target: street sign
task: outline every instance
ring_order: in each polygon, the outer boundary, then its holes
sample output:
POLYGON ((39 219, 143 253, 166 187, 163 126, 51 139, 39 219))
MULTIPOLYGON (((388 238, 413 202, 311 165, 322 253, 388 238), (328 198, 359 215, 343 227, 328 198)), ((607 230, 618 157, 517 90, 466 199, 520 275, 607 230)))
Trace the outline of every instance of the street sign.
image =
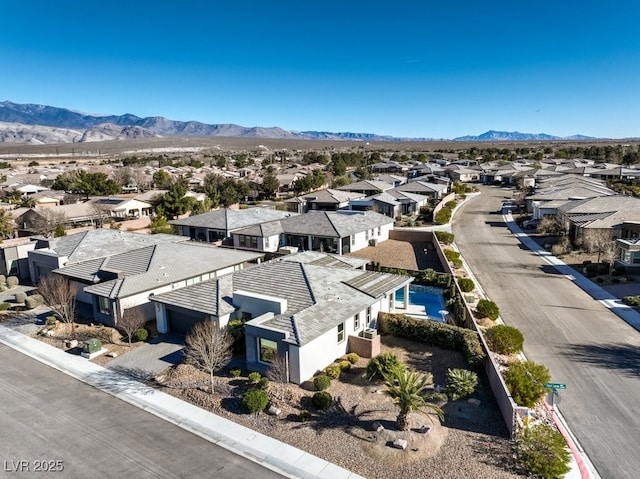
POLYGON ((542 385, 546 388, 555 389, 566 389, 566 384, 558 383, 545 383, 542 385))

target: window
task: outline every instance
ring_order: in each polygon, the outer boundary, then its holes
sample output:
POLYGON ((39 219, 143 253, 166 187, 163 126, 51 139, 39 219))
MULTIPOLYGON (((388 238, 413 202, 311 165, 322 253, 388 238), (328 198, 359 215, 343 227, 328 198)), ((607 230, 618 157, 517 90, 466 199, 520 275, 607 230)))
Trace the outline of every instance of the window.
POLYGON ((354 246, 355 246, 356 241, 356 237, 355 234, 351 236, 351 245, 354 246))
POLYGON ((242 247, 257 249, 257 236, 238 235, 239 239, 239 245, 242 247))
POLYGON ((358 331, 360 328, 360 315, 359 313, 354 316, 354 331, 358 331))
POLYGON ((103 297, 98 297, 98 307, 101 314, 109 314, 111 313, 110 304, 109 298, 103 297))
POLYGON ((269 248, 269 237, 264 237, 264 241, 263 239, 264 244, 264 248, 267 249, 269 248))
POLYGON ((379 236, 381 235, 381 227, 377 227, 377 231, 376 235, 379 236))
POLYGON ((266 363, 272 363, 277 355, 277 343, 271 340, 263 338, 258 338, 259 350, 259 361, 266 363))
POLYGON ((366 315, 367 327, 370 324, 371 320, 371 307, 369 306, 366 311, 366 315))
POLYGON ((339 343, 343 342, 345 338, 344 323, 345 322, 341 323, 337 326, 338 335, 337 333, 338 344, 339 343))

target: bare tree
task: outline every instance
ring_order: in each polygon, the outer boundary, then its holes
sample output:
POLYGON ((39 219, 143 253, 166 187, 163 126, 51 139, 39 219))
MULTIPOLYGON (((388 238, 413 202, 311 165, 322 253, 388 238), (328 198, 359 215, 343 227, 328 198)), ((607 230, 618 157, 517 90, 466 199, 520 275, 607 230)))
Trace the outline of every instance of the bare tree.
POLYGON ((102 226, 110 220, 111 216, 111 210, 109 204, 103 203, 98 200, 91 203, 91 209, 94 214, 95 219, 98 228, 102 228, 102 226))
POLYGON ((124 333, 128 340, 129 346, 131 349, 132 342, 132 338, 136 332, 138 330, 143 327, 146 321, 144 316, 140 308, 132 308, 125 310, 122 317, 117 324, 118 328, 124 333))
POLYGON ((586 229, 583 238, 583 243, 588 252, 594 253, 598 252, 598 258, 597 262, 600 263, 601 258, 602 258, 612 264, 615 259, 617 259, 618 250, 617 241, 613 237, 613 231, 604 229, 586 229))
POLYGON ((288 358, 286 354, 278 354, 272 361, 266 373, 268 379, 273 383, 278 384, 278 399, 284 399, 285 385, 290 382, 289 363, 288 358))
POLYGON ((49 238, 54 232, 58 224, 63 224, 65 219, 64 213, 51 211, 49 208, 39 208, 34 210, 37 214, 31 221, 28 228, 35 233, 49 238))
POLYGON ((71 325, 71 335, 72 339, 76 339, 75 324, 75 317, 76 313, 75 306, 76 290, 70 281, 66 277, 51 272, 50 274, 41 278, 38 284, 38 293, 42 296, 45 303, 58 318, 63 322, 71 325))
POLYGON ((187 336, 185 352, 186 357, 192 360, 195 365, 209 373, 210 377, 211 393, 214 394, 214 373, 220 369, 228 363, 232 356, 232 339, 226 328, 220 329, 216 322, 208 320, 196 324, 187 336))

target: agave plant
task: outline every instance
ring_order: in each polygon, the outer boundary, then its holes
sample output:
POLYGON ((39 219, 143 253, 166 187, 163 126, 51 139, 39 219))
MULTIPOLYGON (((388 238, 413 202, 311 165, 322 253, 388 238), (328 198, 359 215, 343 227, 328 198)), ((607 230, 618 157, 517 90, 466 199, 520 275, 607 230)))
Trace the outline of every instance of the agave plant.
POLYGON ((432 384, 432 377, 431 373, 421 374, 415 371, 403 370, 399 370, 395 374, 385 377, 387 388, 384 392, 393 399, 394 403, 398 404, 400 411, 397 417, 396 423, 398 430, 408 430, 410 426, 408 415, 413 411, 420 412, 424 414, 435 413, 442 419, 444 414, 441 409, 437 406, 428 402, 429 394, 427 387, 432 384))
POLYGON ((478 378, 477 374, 471 371, 463 369, 449 369, 447 375, 446 393, 454 400, 455 400, 469 396, 475 392, 478 382, 478 378))

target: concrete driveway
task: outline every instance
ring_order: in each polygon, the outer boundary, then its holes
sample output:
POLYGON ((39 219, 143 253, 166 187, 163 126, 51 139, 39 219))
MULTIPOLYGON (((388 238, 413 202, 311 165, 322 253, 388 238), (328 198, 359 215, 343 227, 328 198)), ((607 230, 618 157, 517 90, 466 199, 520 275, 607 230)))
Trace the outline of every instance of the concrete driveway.
POLYGON ((113 370, 136 378, 140 380, 146 380, 152 378, 171 365, 177 364, 182 360, 183 356, 181 352, 184 346, 184 336, 176 334, 169 333, 160 336, 130 351, 123 355, 113 359, 107 363, 106 367, 113 370))

